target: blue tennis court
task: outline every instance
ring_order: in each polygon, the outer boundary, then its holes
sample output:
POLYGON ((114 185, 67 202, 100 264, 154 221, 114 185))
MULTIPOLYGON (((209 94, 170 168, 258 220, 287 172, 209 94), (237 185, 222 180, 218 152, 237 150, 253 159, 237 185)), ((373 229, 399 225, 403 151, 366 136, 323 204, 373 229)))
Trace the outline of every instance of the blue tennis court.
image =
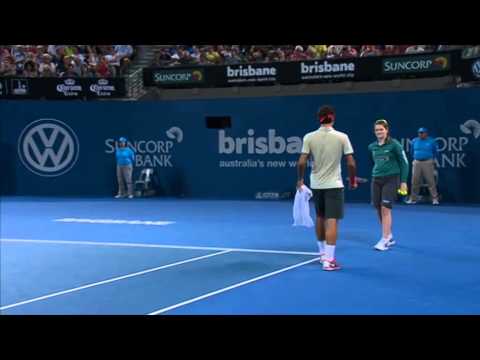
POLYGON ((313 229, 292 227, 292 203, 288 201, 232 201, 165 199, 141 199, 2 197, 1 202, 1 314, 156 314, 160 315, 207 314, 480 314, 480 243, 475 226, 480 220, 479 206, 396 206, 394 218, 394 235, 398 244, 387 252, 375 252, 372 247, 380 236, 375 212, 368 204, 347 204, 345 218, 340 227, 337 256, 344 269, 333 273, 321 271, 313 229))

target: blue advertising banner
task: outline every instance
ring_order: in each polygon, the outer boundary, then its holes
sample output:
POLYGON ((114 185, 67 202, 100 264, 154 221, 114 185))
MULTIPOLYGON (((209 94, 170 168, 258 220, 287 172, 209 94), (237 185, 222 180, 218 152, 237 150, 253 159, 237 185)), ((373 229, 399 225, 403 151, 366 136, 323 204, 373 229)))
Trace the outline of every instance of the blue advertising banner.
MULTIPOLYGON (((173 196, 252 199, 258 193, 285 193, 295 191, 296 164, 301 148, 303 135, 319 127, 315 114, 321 104, 331 104, 337 109, 337 129, 349 135, 354 148, 360 177, 370 178, 372 163, 366 146, 374 140, 373 122, 382 117, 390 122, 393 137, 401 141, 411 161, 410 140, 415 137, 418 127, 427 127, 438 142, 439 190, 444 201, 480 203, 480 192, 476 186, 480 180, 480 88, 429 91, 234 99, 202 100, 159 102, 72 102, 2 101, 0 109, 2 193, 22 195, 114 195, 116 190, 114 143, 121 136, 125 136, 136 153, 135 177, 146 167, 155 169, 159 177, 161 195, 173 196), (207 128, 205 118, 216 117, 231 117, 231 127, 223 129, 207 128)), ((365 183, 356 192, 347 192, 347 201, 369 201, 369 184, 365 183)))

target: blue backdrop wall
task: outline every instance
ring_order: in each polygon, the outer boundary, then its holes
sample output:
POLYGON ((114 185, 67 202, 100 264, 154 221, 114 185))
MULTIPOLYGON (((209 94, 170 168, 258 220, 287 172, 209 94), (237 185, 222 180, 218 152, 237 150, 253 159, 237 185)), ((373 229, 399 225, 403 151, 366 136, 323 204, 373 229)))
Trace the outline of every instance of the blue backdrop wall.
MULTIPOLYGON (((183 195, 188 197, 251 198, 258 192, 290 192, 294 190, 296 175, 296 163, 304 134, 319 127, 314 115, 321 104, 332 104, 337 110, 337 129, 348 133, 353 145, 361 177, 370 177, 371 167, 367 146, 373 141, 372 124, 376 119, 385 118, 391 123, 393 136, 403 142, 407 154, 411 160, 409 140, 415 136, 419 126, 426 126, 436 138, 441 151, 438 159, 439 171, 439 188, 444 200, 455 202, 479 202, 480 165, 480 89, 452 89, 454 90, 284 97, 157 102, 71 102, 0 101, 1 186, 3 194, 30 195, 113 195, 116 191, 115 164, 112 141, 120 136, 126 136, 137 153, 136 176, 142 167, 154 167, 159 172, 162 193, 166 195, 183 195), (231 116, 233 127, 222 130, 206 128, 205 116, 231 116)), ((358 191, 346 193, 349 201, 369 201, 369 185, 365 184, 358 191)))

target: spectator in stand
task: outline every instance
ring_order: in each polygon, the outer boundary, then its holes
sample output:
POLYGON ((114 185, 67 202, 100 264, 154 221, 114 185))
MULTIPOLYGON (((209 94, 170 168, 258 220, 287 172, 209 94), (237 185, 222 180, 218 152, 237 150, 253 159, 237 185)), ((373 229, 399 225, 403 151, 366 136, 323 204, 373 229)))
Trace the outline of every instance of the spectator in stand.
POLYGON ((183 65, 187 65, 192 64, 192 58, 189 52, 185 49, 179 51, 179 55, 180 57, 179 62, 183 65))
POLYGON ((432 53, 436 51, 436 45, 426 45, 425 48, 425 52, 432 53))
POLYGON ((311 45, 315 51, 315 58, 320 59, 322 59, 326 57, 327 51, 328 50, 327 45, 311 45))
POLYGON ((341 54, 340 52, 340 57, 343 58, 348 58, 357 57, 358 55, 357 51, 350 45, 345 45, 343 48, 341 54))
POLYGON ((286 55, 283 49, 281 47, 277 49, 276 50, 276 56, 278 60, 279 61, 281 62, 286 61, 286 55))
POLYGON ((192 63, 197 64, 201 63, 200 62, 200 52, 197 46, 193 45, 195 46, 192 46, 190 52, 192 60, 192 63))
POLYGON ((120 66, 119 73, 120 76, 123 76, 127 74, 130 63, 130 59, 128 57, 124 57, 120 62, 120 66))
POLYGON ((120 63, 118 58, 116 54, 111 54, 113 53, 109 51, 109 53, 104 56, 107 62, 111 76, 116 76, 117 73, 120 66, 120 63))
POLYGON ((380 56, 381 54, 381 53, 378 48, 374 45, 365 45, 361 47, 360 57, 373 56, 380 56))
POLYGON ((52 59, 56 59, 58 55, 57 54, 57 46, 55 45, 48 45, 48 46, 45 52, 45 47, 41 45, 37 46, 37 53, 38 53, 42 54, 46 52, 52 56, 52 59))
POLYGON ((221 57, 219 53, 215 50, 213 46, 208 46, 206 53, 206 58, 210 63, 215 64, 220 64, 221 62, 221 57))
POLYGON ((415 54, 424 53, 425 51, 425 45, 411 45, 406 49, 405 54, 415 54))
POLYGON ((240 49, 238 45, 233 45, 231 49, 232 53, 231 63, 234 64, 239 64, 243 62, 243 57, 240 52, 240 49))
POLYGON ((39 65, 38 70, 40 76, 43 77, 47 77, 56 76, 56 67, 54 63, 52 62, 52 58, 48 53, 44 53, 42 56, 42 61, 39 65))
POLYGON ((393 56, 402 54, 400 47, 395 45, 385 45, 385 50, 384 48, 383 55, 386 56, 393 56))
POLYGON ((290 60, 294 61, 298 61, 305 60, 308 58, 304 51, 303 47, 299 45, 297 45, 294 50, 294 51, 290 57, 290 60))
POLYGON ((160 67, 169 65, 171 61, 171 56, 168 51, 169 50, 164 49, 160 49, 156 56, 155 65, 160 67))
POLYGON ((56 69, 59 76, 63 76, 63 74, 67 72, 70 66, 73 62, 73 58, 71 56, 67 55, 68 56, 63 55, 62 56, 59 62, 58 61, 57 69, 56 69))
POLYGON ((14 58, 10 55, 9 55, 5 57, 4 58, 0 64, 0 75, 5 76, 12 76, 16 75, 16 69, 15 62, 14 58))
POLYGON ((257 46, 253 46, 250 50, 252 62, 255 63, 259 63, 264 61, 266 57, 266 52, 261 47, 257 46))
POLYGON ((64 49, 64 55, 67 57, 74 56, 75 54, 75 50, 76 52, 75 46, 71 46, 71 45, 69 46, 65 46, 64 49))
MULTIPOLYGON (((0 59, 2 74, 22 76, 55 76, 67 72, 71 63, 73 64, 73 70, 77 76, 85 76, 87 72, 91 75, 95 74, 98 61, 92 61, 98 52, 104 54, 111 63, 119 69, 121 59, 128 58, 133 54, 133 48, 129 45, 117 45, 115 49, 112 45, 102 45, 98 46, 90 45, 16 45, 0 47, 0 59), (12 69, 10 57, 13 59, 14 71, 12 69), (24 70, 27 63, 28 69, 24 70), (49 56, 48 61, 45 55, 49 56)), ((122 63, 124 71, 130 62, 126 61, 122 63)), ((111 68, 110 73, 116 73, 111 68)))
POLYGON ((180 57, 176 48, 170 48, 169 52, 170 54, 170 59, 169 66, 177 66, 181 64, 179 60, 180 60, 180 57))
POLYGON ((83 69, 83 65, 82 61, 79 57, 75 56, 73 58, 72 56, 73 62, 72 64, 73 70, 76 74, 76 76, 80 77, 84 75, 83 69))
POLYGON ((310 59, 316 59, 317 57, 317 53, 315 48, 311 45, 310 45, 307 47, 306 54, 309 60, 310 59))
POLYGON ((98 77, 109 77, 111 76, 111 72, 109 67, 108 62, 105 57, 106 56, 101 56, 99 64, 98 64, 96 69, 96 73, 98 77))
POLYGON ((327 58, 338 58, 343 49, 343 45, 330 45, 327 49, 327 58))
POLYGON ((228 65, 237 63, 233 57, 233 52, 231 47, 227 47, 222 51, 220 53, 221 57, 222 56, 224 64, 226 64, 228 65))
POLYGON ((25 60, 24 46, 22 45, 16 45, 11 48, 11 56, 14 58, 15 62, 16 64, 25 60))
POLYGON ((126 57, 129 58, 133 55, 133 47, 130 45, 115 45, 114 48, 115 55, 118 57, 119 62, 124 58, 126 57))
POLYGON ((61 73, 60 76, 61 77, 65 78, 66 77, 78 77, 78 75, 76 71, 75 70, 75 65, 71 64, 73 63, 69 63, 68 62, 66 71, 61 73))
POLYGON ((38 77, 38 75, 37 66, 35 62, 31 60, 27 60, 25 63, 24 67, 23 76, 29 78, 33 78, 38 77))

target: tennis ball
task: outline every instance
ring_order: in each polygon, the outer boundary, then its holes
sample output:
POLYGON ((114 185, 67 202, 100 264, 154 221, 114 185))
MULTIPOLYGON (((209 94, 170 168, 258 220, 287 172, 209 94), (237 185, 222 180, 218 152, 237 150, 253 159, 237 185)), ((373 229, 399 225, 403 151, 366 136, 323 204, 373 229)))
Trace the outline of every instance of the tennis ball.
POLYGON ((397 193, 403 196, 405 196, 409 193, 405 190, 406 191, 403 191, 400 189, 399 188, 397 192, 399 192, 397 193))

